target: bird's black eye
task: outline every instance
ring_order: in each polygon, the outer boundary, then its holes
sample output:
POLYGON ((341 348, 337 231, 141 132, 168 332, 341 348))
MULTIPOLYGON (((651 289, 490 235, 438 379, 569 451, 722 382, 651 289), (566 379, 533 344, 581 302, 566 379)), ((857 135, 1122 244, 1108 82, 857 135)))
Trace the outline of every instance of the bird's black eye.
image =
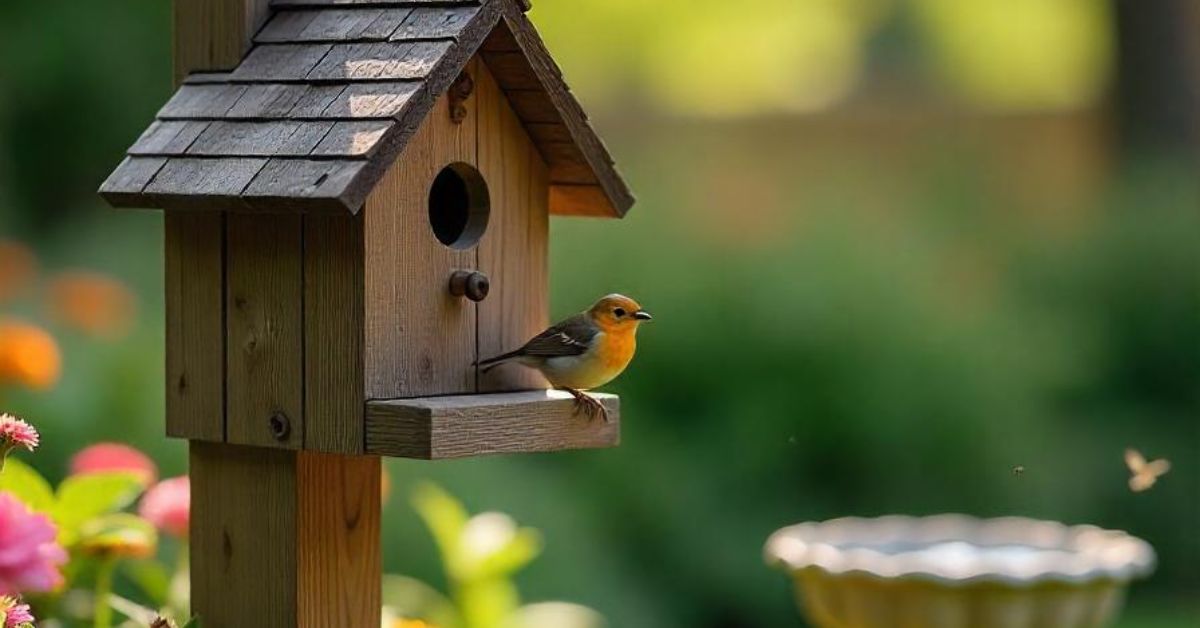
POLYGON ((620 318, 624 317, 627 313, 625 309, 618 307, 613 309, 613 313, 615 317, 620 318))

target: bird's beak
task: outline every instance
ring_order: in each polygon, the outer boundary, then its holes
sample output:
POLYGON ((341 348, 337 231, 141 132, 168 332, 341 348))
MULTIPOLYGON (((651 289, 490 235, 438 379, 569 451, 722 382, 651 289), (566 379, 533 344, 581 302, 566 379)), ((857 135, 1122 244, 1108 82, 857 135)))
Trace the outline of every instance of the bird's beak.
POLYGON ((653 316, 650 313, 643 310, 639 310, 633 314, 634 318, 640 321, 649 321, 653 320, 653 316))

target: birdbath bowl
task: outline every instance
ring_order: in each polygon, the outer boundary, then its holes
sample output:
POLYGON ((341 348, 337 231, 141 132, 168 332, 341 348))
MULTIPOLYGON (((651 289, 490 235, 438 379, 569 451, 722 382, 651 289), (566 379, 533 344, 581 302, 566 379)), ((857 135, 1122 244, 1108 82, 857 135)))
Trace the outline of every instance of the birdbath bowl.
POLYGON ((1150 574, 1156 559, 1149 544, 1124 532, 1012 517, 985 520, 957 514, 927 517, 887 516, 873 519, 847 518, 788 526, 772 534, 764 549, 768 563, 785 568, 792 576, 798 601, 811 623, 824 628, 936 627, 941 628, 1013 628, 1038 627, 1075 628, 1104 626, 1116 618, 1129 580, 1150 574))

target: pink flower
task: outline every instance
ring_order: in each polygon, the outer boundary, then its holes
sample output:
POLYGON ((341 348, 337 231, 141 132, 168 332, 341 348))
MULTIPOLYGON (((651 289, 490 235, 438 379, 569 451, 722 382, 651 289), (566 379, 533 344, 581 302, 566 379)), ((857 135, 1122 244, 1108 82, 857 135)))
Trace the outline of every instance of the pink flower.
POLYGON ((146 487, 153 484, 157 477, 157 469, 153 461, 141 452, 131 447, 117 443, 99 443, 81 450, 71 460, 70 467, 72 475, 81 475, 110 472, 127 472, 138 476, 146 487))
POLYGON ((190 482, 186 475, 163 480, 146 492, 142 499, 139 509, 139 515, 164 532, 180 538, 187 538, 190 519, 190 482))
POLYGON ((45 592, 54 590, 64 581, 58 567, 67 561, 67 553, 56 541, 57 530, 48 517, 31 511, 25 504, 9 493, 0 492, 0 595, 12 595, 22 592, 45 592))
POLYGON ((21 603, 19 599, 7 596, 0 596, 0 616, 3 620, 3 624, 2 628, 23 628, 26 626, 32 626, 35 619, 30 611, 30 608, 28 604, 21 603))
POLYGON ((36 429, 24 421, 9 414, 0 414, 0 450, 5 454, 11 449, 20 446, 32 452, 39 444, 39 435, 36 429))

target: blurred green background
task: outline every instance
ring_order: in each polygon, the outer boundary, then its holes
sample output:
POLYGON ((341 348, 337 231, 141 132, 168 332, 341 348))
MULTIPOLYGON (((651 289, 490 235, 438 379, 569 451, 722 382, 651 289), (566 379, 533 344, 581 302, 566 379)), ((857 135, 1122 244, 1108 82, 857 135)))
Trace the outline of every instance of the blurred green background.
MULTIPOLYGON (((799 625, 786 578, 762 565, 761 544, 773 529, 800 521, 855 514, 962 512, 984 515, 1016 514, 1127 529, 1153 543, 1161 558, 1155 577, 1134 587, 1122 627, 1192 626, 1200 619, 1200 197, 1197 156, 1200 9, 1191 0, 744 0, 535 0, 532 15, 640 199, 626 221, 556 219, 552 225, 552 315, 568 315, 609 290, 632 294, 657 315, 630 370, 610 388, 624 397, 623 445, 615 450, 430 463, 388 462, 399 498, 423 477, 436 479, 475 510, 502 510, 545 533, 547 553, 520 577, 527 599, 569 599, 601 610, 617 628, 753 628, 799 625), (1131 494, 1121 452, 1128 446, 1175 466, 1149 493, 1131 494)), ((185 471, 185 447, 163 439, 161 219, 157 213, 108 211, 93 192, 170 93, 170 3, 163 0, 70 1, 6 0, 0 4, 0 239, 25 243, 35 251, 42 282, 0 304, 0 314, 44 324, 63 348, 63 376, 52 391, 0 388, 2 409, 25 416, 44 430, 44 450, 32 461, 51 476, 62 476, 69 454, 95 439, 122 440, 152 452, 168 475, 185 471), (45 314, 46 279, 71 268, 103 272, 127 284, 138 298, 135 324, 120 337, 91 338, 45 314)), ((393 498, 385 519, 386 570, 441 582, 436 553, 407 499, 393 498)))

